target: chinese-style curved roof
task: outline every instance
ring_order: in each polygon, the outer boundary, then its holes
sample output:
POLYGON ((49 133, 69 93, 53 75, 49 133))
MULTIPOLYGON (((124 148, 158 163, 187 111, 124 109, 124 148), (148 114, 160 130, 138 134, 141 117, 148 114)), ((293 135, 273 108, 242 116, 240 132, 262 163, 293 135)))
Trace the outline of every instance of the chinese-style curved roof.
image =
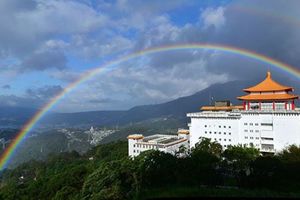
POLYGON ((246 89, 243 90, 246 92, 263 92, 280 91, 290 91, 294 89, 291 87, 285 86, 278 83, 271 78, 271 72, 267 72, 267 76, 266 76, 265 80, 258 84, 252 87, 250 87, 246 89))
POLYGON ((244 96, 238 97, 238 99, 243 100, 253 101, 260 100, 276 100, 274 101, 279 100, 287 100, 298 99, 298 97, 297 95, 289 94, 260 94, 262 95, 258 94, 258 95, 249 94, 244 96))

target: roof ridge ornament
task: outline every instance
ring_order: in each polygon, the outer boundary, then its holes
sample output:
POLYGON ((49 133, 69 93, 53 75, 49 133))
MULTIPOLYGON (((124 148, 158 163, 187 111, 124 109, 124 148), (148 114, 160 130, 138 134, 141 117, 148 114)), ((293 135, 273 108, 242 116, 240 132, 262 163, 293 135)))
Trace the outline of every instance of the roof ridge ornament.
POLYGON ((269 69, 267 72, 267 78, 271 78, 271 73, 269 69))

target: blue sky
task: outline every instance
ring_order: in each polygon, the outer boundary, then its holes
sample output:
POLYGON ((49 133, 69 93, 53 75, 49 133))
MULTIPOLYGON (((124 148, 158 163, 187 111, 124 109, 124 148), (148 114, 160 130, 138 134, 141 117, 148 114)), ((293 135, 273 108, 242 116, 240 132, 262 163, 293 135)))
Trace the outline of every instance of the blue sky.
MULTIPOLYGON (((298 10, 300 2, 296 0, 262 0, 219 1, 177 0, 162 1, 122 0, 109 1, 99 0, 1 0, 0 5, 0 77, 0 102, 3 106, 40 107, 86 71, 98 67, 107 62, 135 51, 158 46, 188 43, 211 43, 228 45, 251 50, 271 57, 291 65, 298 67, 300 62, 300 14, 298 10)), ((136 105, 149 104, 164 102, 194 93, 215 84, 241 79, 255 80, 264 77, 265 71, 271 67, 248 59, 219 52, 209 51, 181 51, 156 54, 124 63, 111 72, 97 75, 66 96, 53 110, 64 112, 72 112, 94 110, 109 110, 128 109, 136 105)), ((299 81, 276 69, 272 70, 275 77, 286 82, 299 81)))

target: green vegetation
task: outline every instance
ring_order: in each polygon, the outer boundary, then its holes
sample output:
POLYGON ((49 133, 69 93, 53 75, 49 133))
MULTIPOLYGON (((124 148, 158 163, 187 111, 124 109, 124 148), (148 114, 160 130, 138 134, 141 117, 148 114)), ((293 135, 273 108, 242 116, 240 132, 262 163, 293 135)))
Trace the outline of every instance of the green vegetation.
POLYGON ((224 151, 218 143, 203 138, 191 151, 189 155, 183 158, 178 158, 169 154, 153 150, 144 152, 133 160, 127 156, 127 142, 121 141, 100 145, 82 155, 74 151, 55 155, 50 155, 46 161, 31 161, 23 164, 12 170, 2 171, 1 178, 0 199, 73 199, 141 199, 171 197, 195 197, 199 196, 230 197, 300 197, 300 176, 298 172, 300 165, 300 148, 296 146, 291 146, 279 154, 272 156, 261 156, 256 149, 238 146, 230 147, 224 151))

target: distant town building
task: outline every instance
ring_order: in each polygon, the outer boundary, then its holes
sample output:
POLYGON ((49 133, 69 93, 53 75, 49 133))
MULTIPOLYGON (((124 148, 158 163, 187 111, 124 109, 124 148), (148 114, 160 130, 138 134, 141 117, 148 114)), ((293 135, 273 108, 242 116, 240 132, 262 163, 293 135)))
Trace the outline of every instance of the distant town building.
POLYGON ((214 105, 201 107, 201 112, 188 113, 187 116, 192 121, 188 124, 189 130, 179 130, 178 136, 156 135, 145 137, 141 135, 132 135, 128 136, 129 148, 129 156, 136 156, 142 151, 150 149, 157 149, 161 151, 173 153, 179 150, 181 140, 185 145, 189 145, 189 149, 193 148, 200 138, 208 138, 221 144, 224 150, 229 146, 240 145, 259 149, 261 153, 275 153, 292 144, 300 145, 300 111, 295 105, 295 101, 299 97, 291 93, 295 90, 291 87, 282 85, 273 80, 269 71, 264 81, 254 86, 243 90, 248 94, 236 98, 243 102, 242 105, 233 105, 228 101, 216 101, 214 105), (159 142, 169 137, 172 138, 171 142, 159 142))
POLYGON ((185 149, 185 151, 189 151, 189 131, 187 130, 180 130, 179 132, 178 130, 178 135, 164 135, 158 134, 145 137, 144 136, 140 134, 136 134, 130 135, 126 138, 128 138, 128 150, 129 156, 135 157, 136 156, 140 154, 141 152, 152 149, 161 151, 166 153, 170 153, 174 155, 176 154, 177 155, 184 154, 184 152, 180 152, 180 149, 185 149))
POLYGON ((199 137, 203 137, 208 138, 221 144, 225 149, 230 145, 239 145, 252 146, 258 149, 262 152, 269 152, 274 153, 281 150, 287 146, 293 144, 300 144, 300 111, 295 106, 295 101, 299 96, 292 94, 294 88, 282 85, 273 80, 269 71, 264 81, 252 87, 245 89, 246 95, 238 97, 239 100, 243 101, 243 105, 233 106, 229 103, 223 104, 217 103, 213 106, 204 106, 201 108, 202 112, 192 113, 188 113, 187 117, 191 118, 191 123, 189 124, 190 136, 190 143, 192 148, 199 141, 199 137))

